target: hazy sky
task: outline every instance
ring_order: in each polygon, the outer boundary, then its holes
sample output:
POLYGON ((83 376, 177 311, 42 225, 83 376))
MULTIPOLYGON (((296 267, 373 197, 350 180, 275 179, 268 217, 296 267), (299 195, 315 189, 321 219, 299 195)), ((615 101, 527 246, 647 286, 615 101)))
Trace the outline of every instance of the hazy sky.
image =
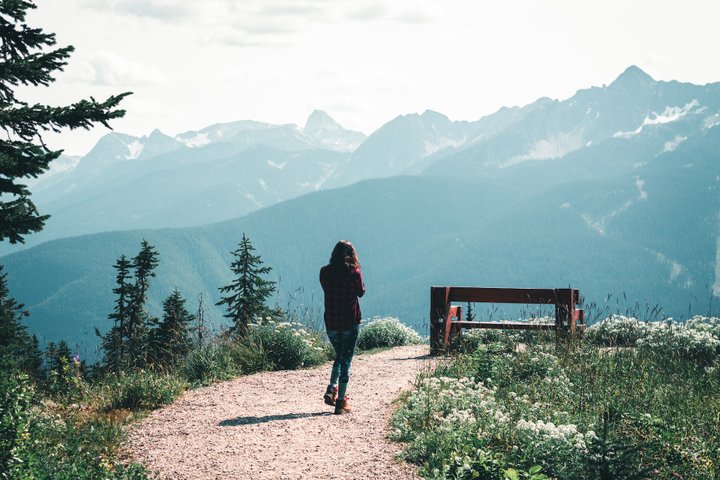
MULTIPOLYGON (((342 125, 368 134, 398 115, 433 109, 455 120, 475 120, 504 106, 524 105, 544 96, 560 99, 571 97, 577 90, 609 83, 633 63, 658 80, 677 80, 703 84, 720 80, 719 1, 629 0, 556 1, 411 0, 37 0, 38 8, 28 18, 29 24, 56 33, 59 45, 72 44, 77 48, 67 68, 50 88, 23 91, 23 99, 62 105, 91 95, 99 99, 125 91, 136 92, 123 103, 127 117, 113 123, 116 131, 141 136, 156 128, 171 135, 216 123, 245 119, 302 125, 313 109, 325 110, 342 125)), ((51 145, 72 154, 85 154, 106 130, 100 126, 91 132, 69 133, 50 139, 51 145)))

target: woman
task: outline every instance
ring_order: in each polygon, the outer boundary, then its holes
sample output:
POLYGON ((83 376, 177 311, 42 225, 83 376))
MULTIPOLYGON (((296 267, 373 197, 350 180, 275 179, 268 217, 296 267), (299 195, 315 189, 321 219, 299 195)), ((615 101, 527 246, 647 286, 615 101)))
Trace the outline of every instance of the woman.
POLYGON ((365 288, 356 251, 349 241, 341 240, 334 247, 329 264, 320 269, 320 280, 324 293, 324 320, 328 336, 335 351, 335 357, 328 386, 324 398, 326 404, 335 406, 335 414, 349 413, 351 409, 346 394, 351 363, 357 341, 361 315, 358 297, 362 297, 365 292, 365 288))

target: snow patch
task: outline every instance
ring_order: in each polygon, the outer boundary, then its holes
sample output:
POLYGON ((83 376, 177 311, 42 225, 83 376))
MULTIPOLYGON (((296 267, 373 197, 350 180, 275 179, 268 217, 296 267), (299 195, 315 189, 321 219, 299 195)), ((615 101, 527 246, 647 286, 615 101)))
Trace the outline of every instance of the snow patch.
POLYGON ((718 125, 720 125, 720 113, 717 113, 707 118, 706 119, 704 123, 704 127, 705 129, 709 129, 713 128, 718 125))
POLYGON ((663 113, 658 115, 657 113, 653 112, 646 116, 642 124, 634 131, 623 132, 619 131, 614 134, 612 138, 630 138, 641 133, 644 127, 669 123, 674 122, 682 118, 692 111, 691 110, 699 105, 698 99, 694 99, 682 107, 677 106, 673 107, 666 107, 663 113))
POLYGON ((687 276, 686 280, 682 283, 684 288, 689 288, 695 283, 685 267, 678 262, 669 258, 663 254, 658 252, 654 252, 658 262, 669 267, 669 276, 668 281, 672 283, 680 279, 681 275, 687 276))
MULTIPOLYGON (((591 215, 585 213, 581 215, 582 220, 584 221, 587 227, 596 232, 602 236, 606 235, 606 229, 608 222, 617 216, 627 211, 635 202, 635 200, 631 200, 625 202, 619 207, 608 214, 598 219, 593 218, 591 215)), ((642 184, 638 186, 641 192, 640 199, 644 199, 643 196, 642 184)))
POLYGON ((567 209, 571 207, 570 203, 566 202, 562 204, 561 204, 560 208, 565 209, 567 209))
POLYGON ((266 183, 263 178, 259 179, 259 184, 263 191, 267 192, 268 190, 268 188, 266 183))
POLYGON ((680 144, 686 140, 687 140, 687 137, 679 135, 676 135, 672 140, 668 141, 666 141, 664 145, 663 152, 670 152, 675 150, 680 144))
POLYGON ((585 223, 587 227, 602 236, 605 236, 605 223, 603 219, 599 220, 594 220, 590 215, 586 214, 582 214, 581 217, 585 223))
POLYGON ((322 186, 335 172, 336 166, 325 164, 323 164, 324 170, 323 174, 317 181, 313 183, 309 182, 298 182, 298 184, 301 188, 306 189, 308 188, 315 191, 319 190, 322 186))
POLYGON ((514 157, 505 162, 501 167, 506 167, 527 161, 553 159, 560 158, 575 150, 582 148, 583 144, 582 139, 582 130, 576 130, 575 132, 558 134, 547 139, 540 140, 535 142, 528 153, 514 157))
MULTIPOLYGON (((261 208, 263 204, 259 203, 253 194, 249 192, 245 191, 241 191, 240 193, 246 198, 252 202, 257 208, 261 208)), ((239 183, 238 186, 240 186, 239 183)))
POLYGON ((129 154, 125 155, 125 159, 130 160, 134 160, 138 159, 142 152, 144 147, 143 143, 136 139, 131 143, 127 145, 128 150, 129 154))
POLYGON ((643 187, 645 183, 646 182, 638 177, 636 177, 635 184, 639 192, 639 196, 640 200, 647 200, 648 196, 647 192, 643 190, 643 187))
POLYGON ((277 163, 273 161, 269 160, 268 159, 267 164, 268 166, 281 170, 286 166, 288 162, 286 161, 281 163, 277 163))
POLYGON ((211 143, 208 137, 208 133, 202 133, 198 132, 195 136, 191 137, 185 138, 179 136, 175 138, 178 141, 190 148, 195 148, 200 147, 211 143))
POLYGON ((432 142, 425 140, 424 145, 424 152, 423 157, 429 156, 439 151, 448 147, 456 147, 464 143, 464 140, 458 141, 443 137, 432 142))

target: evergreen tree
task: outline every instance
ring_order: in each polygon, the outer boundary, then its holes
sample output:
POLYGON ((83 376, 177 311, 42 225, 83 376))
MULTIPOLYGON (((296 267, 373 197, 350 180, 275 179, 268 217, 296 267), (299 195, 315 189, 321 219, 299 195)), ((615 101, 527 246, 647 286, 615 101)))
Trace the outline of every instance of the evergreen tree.
POLYGON ((246 334, 248 323, 254 319, 266 315, 269 311, 265 301, 276 291, 276 283, 262 277, 271 271, 271 267, 263 266, 261 256, 252 254, 255 250, 248 238, 244 234, 237 250, 232 253, 235 258, 231 265, 231 269, 235 276, 235 280, 230 284, 220 288, 221 292, 228 295, 221 298, 217 305, 225 305, 227 313, 223 316, 234 321, 230 332, 242 337, 246 334))
POLYGON ((73 373, 71 365, 72 352, 65 341, 61 340, 58 344, 49 341, 45 354, 48 371, 48 384, 50 391, 56 394, 61 394, 68 391, 70 384, 70 377, 73 373))
POLYGON ((198 296, 198 307, 196 317, 196 325, 195 330, 197 334, 197 345, 201 348, 203 345, 204 336, 206 332, 205 319, 206 314, 205 307, 204 294, 201 292, 198 296))
POLYGON ((147 362, 149 336, 149 326, 155 322, 146 309, 147 295, 151 278, 155 276, 154 270, 159 263, 157 258, 159 253, 146 240, 142 240, 141 249, 137 256, 133 258, 132 263, 135 281, 131 290, 126 326, 122 334, 126 338, 128 366, 132 368, 144 367, 147 362))
POLYGON ((466 317, 466 321, 474 321, 475 317, 473 307, 472 305, 469 301, 467 304, 466 317))
POLYGON ((59 157, 63 150, 50 150, 42 140, 42 133, 49 131, 58 132, 64 129, 89 128, 95 123, 100 123, 110 128, 107 121, 124 116, 125 111, 116 108, 128 93, 112 96, 103 102, 98 102, 92 98, 69 105, 60 107, 29 103, 16 97, 15 88, 26 86, 47 86, 54 81, 54 72, 63 70, 74 47, 54 48, 56 42, 54 34, 43 33, 42 29, 29 27, 24 23, 27 11, 36 8, 32 1, 20 0, 0 0, 0 125, 6 134, 0 141, 0 241, 7 239, 12 243, 23 242, 25 235, 41 230, 48 216, 39 214, 30 197, 30 190, 22 183, 22 179, 34 178, 48 170, 50 162, 59 157))
POLYGON ((22 318, 29 315, 22 304, 18 304, 14 299, 10 297, 6 279, 7 274, 3 273, 3 266, 0 264, 0 371, 7 372, 11 370, 21 370, 36 378, 39 377, 39 367, 41 362, 37 339, 30 336, 27 332, 27 327, 21 323, 22 318))
POLYGON ((112 290, 116 297, 114 311, 107 317, 114 321, 113 328, 103 337, 96 328, 96 334, 102 338, 102 344, 105 354, 104 362, 107 369, 116 372, 124 370, 127 366, 127 358, 125 354, 127 339, 127 329, 130 303, 133 293, 133 286, 130 282, 131 276, 130 272, 131 264, 125 255, 121 255, 114 266, 117 272, 116 277, 116 287, 112 290))
POLYGON ((151 351, 152 364, 159 366, 166 367, 172 364, 189 353, 191 346, 190 332, 192 323, 196 317, 189 313, 185 305, 185 300, 177 289, 163 302, 163 318, 152 332, 151 351))
POLYGON ((112 267, 116 269, 116 287, 112 290, 116 297, 114 311, 107 316, 115 323, 104 337, 96 328, 96 334, 102 338, 102 345, 104 352, 104 367, 116 372, 134 368, 142 368, 147 364, 150 338, 149 327, 157 322, 147 313, 146 305, 150 279, 155 276, 154 270, 159 263, 157 250, 144 239, 140 251, 130 262, 123 254, 112 267))

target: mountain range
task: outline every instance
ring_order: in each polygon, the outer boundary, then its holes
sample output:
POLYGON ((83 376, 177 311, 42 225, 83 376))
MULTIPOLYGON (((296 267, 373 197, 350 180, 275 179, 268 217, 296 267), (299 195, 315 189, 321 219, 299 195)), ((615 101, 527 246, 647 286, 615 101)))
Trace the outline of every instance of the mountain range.
MULTIPOLYGON (((176 287, 193 301, 202 292, 209 305, 219 300, 218 287, 230 281, 230 252, 246 232, 279 282, 278 304, 321 308, 317 271, 338 239, 350 238, 358 247, 369 291, 362 303, 365 315, 396 315, 414 327, 426 327, 429 286, 442 285, 579 288, 588 307, 615 312, 631 309, 639 315, 661 308, 660 316, 682 317, 695 313, 717 313, 720 279, 720 82, 706 85, 656 81, 637 67, 630 67, 609 85, 582 90, 563 102, 544 98, 524 107, 505 108, 476 121, 453 121, 433 111, 396 117, 367 137, 343 128, 323 112, 314 111, 303 128, 246 121, 217 125, 171 138, 157 131, 142 139, 117 133, 107 134, 85 158, 64 160, 66 167, 34 184, 34 198, 41 212, 53 214, 44 232, 29 238, 37 245, 3 256, 12 294, 30 310, 30 329, 48 341, 65 338, 86 346, 96 345, 93 328, 109 329, 115 261, 121 254, 134 255, 144 237, 158 248, 161 263, 151 292, 153 309, 176 287)), ((223 312, 210 305, 208 314, 219 325, 223 312)))

